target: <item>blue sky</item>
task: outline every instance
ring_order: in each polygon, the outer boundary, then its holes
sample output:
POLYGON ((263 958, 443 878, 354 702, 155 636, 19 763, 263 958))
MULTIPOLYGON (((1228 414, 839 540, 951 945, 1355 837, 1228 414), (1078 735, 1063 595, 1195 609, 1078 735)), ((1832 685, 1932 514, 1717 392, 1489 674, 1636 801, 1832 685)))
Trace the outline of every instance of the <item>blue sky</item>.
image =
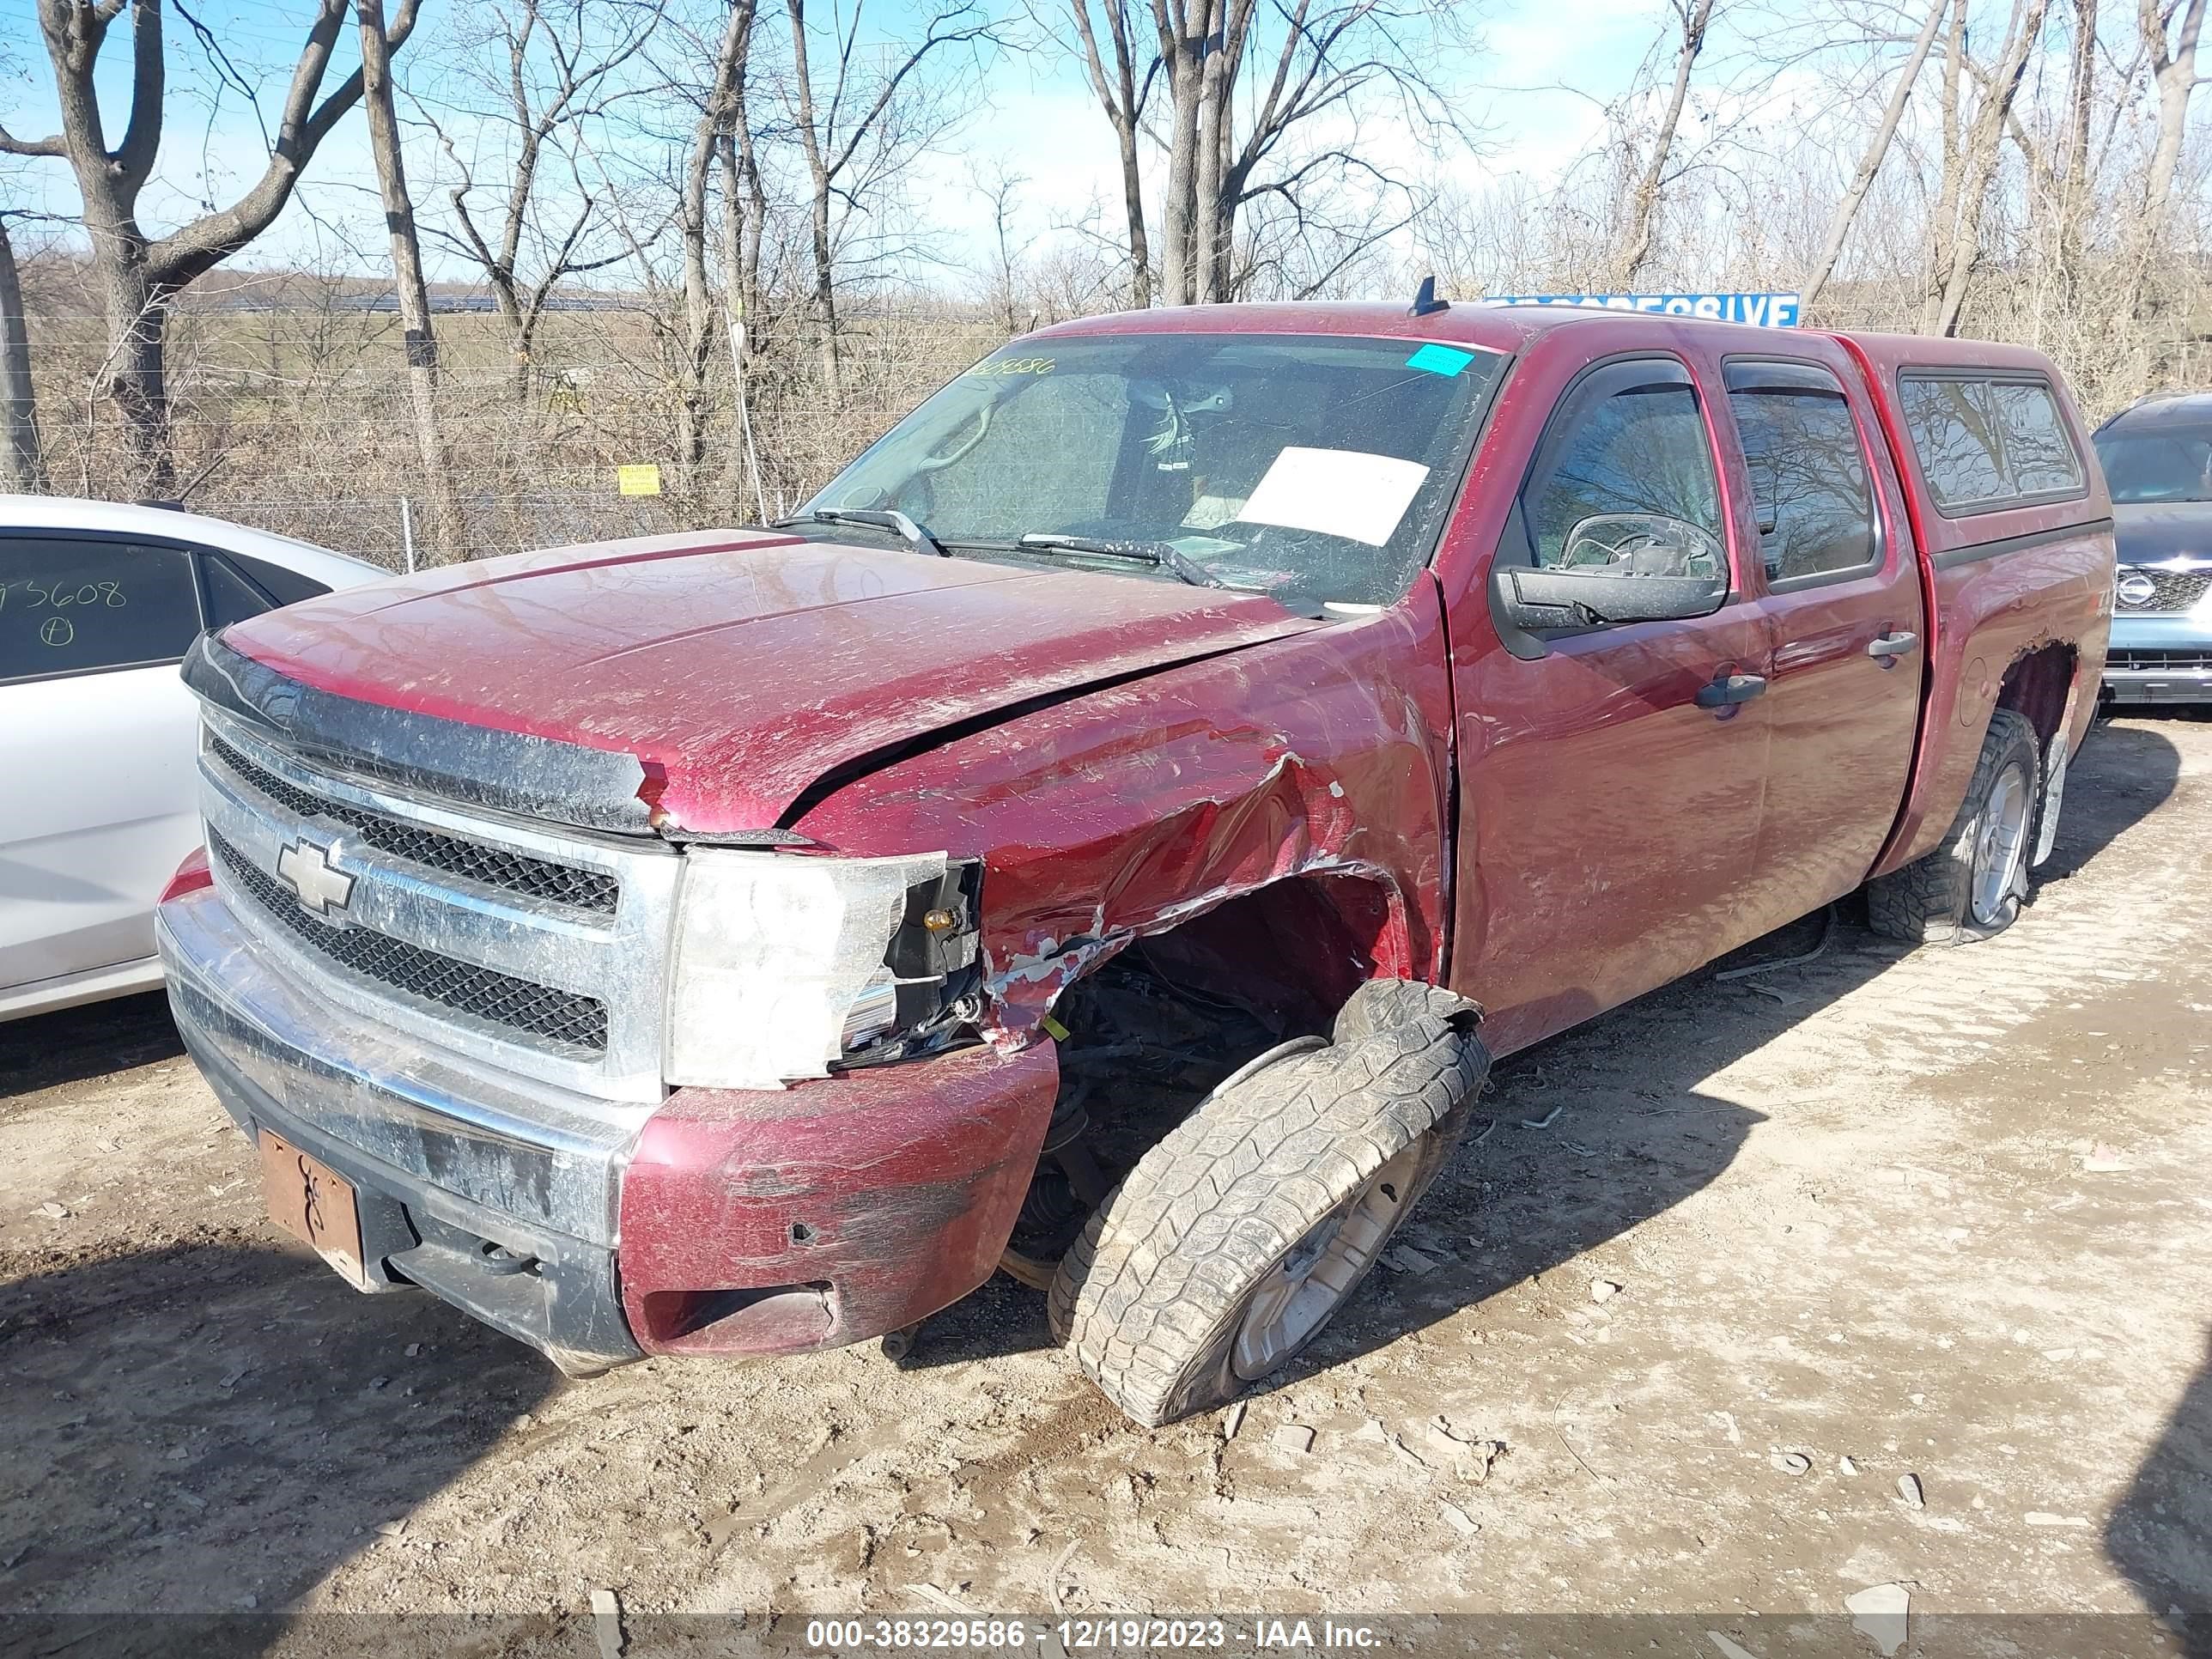
MULTIPOLYGON (((1119 197, 1111 135, 1075 62, 1057 52, 1002 52, 989 70, 989 102, 927 160, 913 185, 914 207, 962 263, 983 263, 985 209, 972 180, 1000 162, 1025 175, 1019 210, 1025 234, 1040 238, 1096 200, 1113 210, 1119 197)), ((1518 171, 1547 181, 1597 129, 1595 105, 1556 87, 1564 82, 1602 99, 1624 88, 1667 15, 1658 2, 1583 7, 1564 25, 1558 4, 1500 0, 1479 10, 1482 48, 1455 76, 1462 108, 1489 131, 1484 155, 1441 158, 1443 167, 1490 177, 1518 171)), ((261 120, 273 120, 309 11, 299 0, 201 0, 191 8, 259 97, 260 118, 240 91, 218 85, 184 20, 170 9, 171 100, 158 179, 142 204, 149 226, 173 224, 210 204, 231 201, 259 170, 261 120)), ((307 191, 246 259, 254 264, 325 261, 358 246, 364 270, 380 264, 371 170, 357 111, 322 148, 309 171, 307 191)), ((52 130, 55 109, 33 0, 0 0, 0 46, 9 73, 0 82, 0 111, 19 137, 52 130)), ((60 162, 0 162, 0 191, 9 201, 65 215, 74 210, 75 191, 60 162)), ((112 132, 119 132, 127 103, 128 41, 119 21, 102 57, 101 85, 112 132)), ((1395 124, 1380 124, 1367 139, 1372 160, 1410 173, 1440 164, 1395 124)), ((447 0, 425 0, 422 28, 402 60, 402 86, 436 66, 435 36, 447 0)), ((877 0, 878 27, 893 32, 910 0, 877 0)), ((355 57, 349 29, 331 82, 355 57)), ((427 142, 412 174, 428 173, 427 142)), ((436 275, 467 274, 447 261, 436 275)))

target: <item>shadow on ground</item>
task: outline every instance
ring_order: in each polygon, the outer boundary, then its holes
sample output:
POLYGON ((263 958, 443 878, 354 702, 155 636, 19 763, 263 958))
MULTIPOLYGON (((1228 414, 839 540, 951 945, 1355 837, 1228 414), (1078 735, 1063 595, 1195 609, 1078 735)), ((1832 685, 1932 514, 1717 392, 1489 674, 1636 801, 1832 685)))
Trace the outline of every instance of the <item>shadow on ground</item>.
MULTIPOLYGON (((1824 912, 1799 920, 1702 970, 1502 1061, 1495 1069, 1468 1140, 1399 1236, 1434 1265, 1419 1272, 1382 1271, 1305 1353, 1260 1385, 1267 1393, 1426 1327, 1583 1255, 1689 1198, 1723 1175, 1762 1116, 1703 1089, 1706 1079, 1865 985, 1911 951, 1865 928, 1863 899, 1840 902, 1832 926, 1824 912), (1716 994, 1715 972, 1799 956, 1820 946, 1819 972, 1790 976, 1788 993, 1716 994), (1605 1054, 1637 1054, 1632 1084, 1595 1091, 1586 1085, 1605 1054), (1572 1103, 1572 1115, 1544 1132, 1532 1129, 1558 1104, 1572 1103)), ((2073 768, 2058 837, 2041 880, 2072 875, 2172 794, 2179 775, 2179 750, 2149 722, 2101 723, 2073 768)), ((927 1323, 904 1365, 923 1368, 1043 1347, 1051 1342, 1040 1297, 1001 1277, 927 1323)))
POLYGON ((2108 1557, 2154 1613, 2180 1614, 2183 1650, 2189 1659, 2212 1659, 2212 1339, 2209 1339, 2204 1359, 2145 1462, 2136 1473, 2106 1525, 2105 1540, 2108 1557))
POLYGON ((159 1249, 70 1260, 0 1286, 0 1372, 9 1379, 0 1457, 8 1472, 0 1516, 0 1646, 16 1652, 251 1652, 282 1627, 266 1618, 198 1626, 182 1615, 276 1608, 325 1579, 338 1564, 364 1550, 413 1548, 404 1533, 381 1534, 474 1462, 561 1382, 540 1358, 425 1296, 360 1297, 313 1257, 238 1237, 209 1237, 159 1249), (131 1620, 86 1620, 82 1614, 127 1613, 131 1620))
POLYGON ((181 1055, 185 1049, 172 1022, 165 994, 153 992, 0 1024, 0 1103, 38 1091, 181 1055))
POLYGON ((2178 781, 2180 756, 2173 743, 2157 730, 2158 720, 2130 718, 2124 721, 2097 720, 2073 765, 2062 816, 2062 832, 2051 859, 2037 873, 2044 884, 2071 878, 2128 828, 2169 799, 2178 781))

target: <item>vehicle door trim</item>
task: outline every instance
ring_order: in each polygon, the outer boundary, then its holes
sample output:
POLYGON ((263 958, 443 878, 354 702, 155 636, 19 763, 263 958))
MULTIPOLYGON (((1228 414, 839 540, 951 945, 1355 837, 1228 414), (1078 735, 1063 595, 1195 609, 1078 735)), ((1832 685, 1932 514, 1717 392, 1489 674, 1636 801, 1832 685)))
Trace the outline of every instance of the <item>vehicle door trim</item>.
POLYGON ((2108 516, 1991 540, 1966 544, 1929 556, 1929 563, 1937 570, 1948 569, 2066 540, 2109 532, 2114 528, 2114 520, 2108 516))

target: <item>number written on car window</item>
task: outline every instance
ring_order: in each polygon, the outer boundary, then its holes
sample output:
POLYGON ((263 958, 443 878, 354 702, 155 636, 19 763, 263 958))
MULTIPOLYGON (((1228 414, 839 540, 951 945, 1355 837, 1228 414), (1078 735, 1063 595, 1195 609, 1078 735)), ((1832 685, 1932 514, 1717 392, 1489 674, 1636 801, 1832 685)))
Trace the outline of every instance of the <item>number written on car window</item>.
POLYGON ((95 582, 72 582, 66 578, 46 583, 32 578, 15 584, 0 583, 0 613, 7 610, 11 592, 17 594, 16 609, 46 607, 58 611, 75 605, 118 610, 129 601, 119 582, 110 579, 95 582))
POLYGON ((174 660, 182 655, 202 625, 198 591, 189 553, 183 550, 68 538, 0 538, 0 683, 174 660))

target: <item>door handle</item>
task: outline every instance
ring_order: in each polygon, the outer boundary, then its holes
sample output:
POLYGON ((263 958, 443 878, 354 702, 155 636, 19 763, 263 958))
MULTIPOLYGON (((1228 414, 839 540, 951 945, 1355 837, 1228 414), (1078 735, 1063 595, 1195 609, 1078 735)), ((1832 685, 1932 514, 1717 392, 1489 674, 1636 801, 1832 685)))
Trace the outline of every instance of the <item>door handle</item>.
POLYGON ((1720 708, 1744 703, 1765 692, 1768 682, 1764 677, 1747 674, 1731 674, 1713 680, 1700 687, 1695 694, 1694 702, 1700 708, 1720 708))
POLYGON ((1878 660, 1886 660, 1902 657, 1914 649, 1917 643, 1917 635, 1911 632, 1900 631, 1884 634, 1868 643, 1867 655, 1878 660))

